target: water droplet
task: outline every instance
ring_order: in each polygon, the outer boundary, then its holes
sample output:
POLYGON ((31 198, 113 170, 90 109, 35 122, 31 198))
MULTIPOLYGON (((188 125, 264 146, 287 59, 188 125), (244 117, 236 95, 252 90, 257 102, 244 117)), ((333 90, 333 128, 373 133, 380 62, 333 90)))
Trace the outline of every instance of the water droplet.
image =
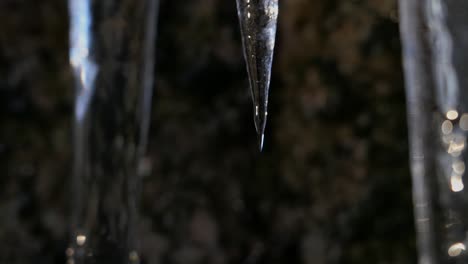
POLYGON ((446 117, 450 120, 454 120, 457 119, 459 114, 458 113, 456 110, 451 110, 446 113, 446 117))
POLYGON ((136 251, 132 251, 129 253, 129 257, 130 263, 134 264, 139 263, 139 256, 137 252, 136 251))
POLYGON ((447 120, 445 120, 442 124, 441 129, 443 134, 448 134, 452 133, 453 129, 453 125, 451 121, 447 120))
POLYGON ((66 256, 69 257, 73 257, 74 253, 74 249, 72 248, 67 248, 66 251, 66 256))
POLYGON ((448 255, 452 257, 454 257, 459 256, 462 252, 466 250, 466 246, 462 243, 456 243, 452 245, 451 245, 449 249, 448 250, 448 255))
POLYGON ((457 136, 459 137, 455 137, 450 143, 448 147, 447 152, 448 153, 454 157, 458 157, 465 148, 465 142, 466 140, 464 136, 457 136))
POLYGON ((452 167, 453 171, 458 174, 460 174, 460 175, 464 173, 465 169, 465 163, 462 161, 455 161, 454 163, 453 161, 452 167))
POLYGON ((460 120, 459 124, 461 129, 465 131, 468 131, 468 114, 463 114, 460 119, 460 120))
POLYGON ((450 179, 451 187, 452 191, 455 192, 459 192, 463 190, 464 189, 464 185, 461 176, 457 174, 453 174, 450 179))
POLYGON ((237 0, 237 6, 243 44, 244 56, 246 63, 254 109, 254 120, 257 133, 260 151, 263 147, 264 133, 266 125, 269 88, 270 84, 271 72, 276 33, 278 12, 278 0, 237 0))
POLYGON ((84 235, 79 235, 76 237, 76 241, 77 245, 82 246, 86 243, 86 236, 84 235))

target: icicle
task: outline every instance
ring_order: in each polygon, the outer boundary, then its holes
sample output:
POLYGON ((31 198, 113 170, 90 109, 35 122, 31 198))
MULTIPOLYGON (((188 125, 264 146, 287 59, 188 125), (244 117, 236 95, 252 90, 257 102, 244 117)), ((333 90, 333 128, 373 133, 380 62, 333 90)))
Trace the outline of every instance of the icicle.
POLYGON ((468 2, 463 0, 448 1, 436 0, 400 0, 400 24, 406 84, 411 168, 413 183, 413 196, 420 264, 451 263, 468 263, 468 254, 466 254, 467 236, 467 224, 466 204, 468 191, 465 187, 466 175, 468 124, 467 77, 467 70, 464 64, 468 57, 468 42, 464 36, 466 29, 465 17, 463 11, 468 8, 468 2))
POLYGON ((437 248, 438 244, 436 212, 432 199, 435 194, 433 180, 436 176, 433 167, 433 144, 434 140, 430 129, 432 120, 430 107, 433 99, 431 91, 434 87, 432 81, 429 49, 426 39, 425 23, 423 11, 424 1, 416 0, 400 0, 400 28, 402 43, 405 78, 410 150, 410 159, 413 187, 413 195, 415 226, 417 233, 419 264, 432 264, 439 263, 437 248))
POLYGON ((69 0, 70 26, 70 61, 76 82, 74 133, 74 170, 72 182, 71 212, 72 210, 70 247, 65 251, 70 263, 140 263, 140 256, 138 250, 138 206, 140 197, 141 163, 146 149, 151 110, 151 101, 153 84, 156 24, 159 4, 159 0, 133 1, 116 0, 110 1, 69 0))
POLYGON ((73 68, 75 78, 78 82, 75 109, 75 117, 77 122, 82 122, 89 107, 90 100, 94 91, 94 82, 97 72, 97 67, 93 60, 90 57, 90 45, 92 36, 90 32, 91 22, 90 0, 69 0, 70 24, 70 63, 73 68))
POLYGON ((247 66, 250 86, 254 109, 254 120, 258 138, 258 142, 260 150, 263 148, 264 134, 267 118, 267 114, 268 98, 272 63, 277 23, 278 9, 278 0, 237 0, 237 6, 243 44, 244 54, 247 66))
POLYGON ((86 221, 83 217, 86 213, 89 202, 82 199, 92 199, 89 195, 87 186, 85 186, 89 179, 89 173, 88 146, 87 142, 89 134, 89 120, 88 115, 90 103, 95 90, 95 78, 97 74, 98 68, 90 56, 90 52, 92 39, 91 28, 92 18, 91 13, 90 0, 69 0, 70 34, 70 46, 69 57, 75 81, 74 131, 74 157, 72 185, 72 212, 71 227, 72 231, 71 246, 67 250, 66 255, 70 262, 82 263, 88 254, 86 247, 86 221))
POLYGON ((436 89, 438 106, 444 113, 457 108, 458 107, 459 93, 459 86, 453 60, 453 41, 447 25, 446 10, 445 1, 439 0, 430 0, 426 2, 426 14, 429 27, 430 36, 432 40, 433 68, 434 73, 437 84, 436 89))

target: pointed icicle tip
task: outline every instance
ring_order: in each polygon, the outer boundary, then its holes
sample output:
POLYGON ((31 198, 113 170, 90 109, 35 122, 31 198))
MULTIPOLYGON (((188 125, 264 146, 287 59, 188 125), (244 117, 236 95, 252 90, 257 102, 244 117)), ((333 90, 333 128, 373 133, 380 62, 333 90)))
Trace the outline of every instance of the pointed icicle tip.
POLYGON ((264 143, 264 137, 267 119, 267 115, 268 115, 266 108, 266 104, 261 104, 263 105, 259 105, 255 106, 254 111, 254 122, 257 135, 259 149, 262 151, 264 143))
POLYGON ((237 6, 241 32, 244 55, 246 63, 249 80, 251 94, 254 107, 254 119, 257 132, 259 139, 259 146, 262 150, 264 133, 267 115, 268 98, 275 41, 277 24, 278 10, 278 0, 237 0, 237 6))
POLYGON ((264 141, 264 133, 262 133, 258 135, 258 143, 259 151, 261 152, 263 151, 264 141))

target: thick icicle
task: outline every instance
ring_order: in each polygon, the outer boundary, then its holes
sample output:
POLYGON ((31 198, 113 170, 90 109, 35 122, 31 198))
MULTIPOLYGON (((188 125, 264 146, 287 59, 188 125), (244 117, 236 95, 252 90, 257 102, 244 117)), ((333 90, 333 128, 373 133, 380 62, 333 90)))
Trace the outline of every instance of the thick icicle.
POLYGON ((264 134, 267 118, 267 114, 268 98, 272 63, 276 32, 278 11, 278 0, 237 0, 237 6, 243 44, 244 54, 246 63, 254 109, 254 120, 258 138, 259 147, 261 151, 263 147, 264 134))
POLYGON ((414 211, 418 241, 419 264, 448 263, 468 263, 468 255, 466 249, 468 242, 467 234, 468 230, 467 224, 468 214, 466 210, 468 203, 468 190, 465 186, 466 182, 466 165, 468 161, 467 143, 468 133, 468 103, 466 99, 468 94, 468 70, 465 65, 468 58, 468 45, 466 21, 466 13, 468 2, 464 0, 445 1, 441 0, 400 0, 400 22, 405 72, 410 143, 410 156, 413 184, 414 211))
POLYGON ((424 13, 424 1, 416 0, 400 0, 400 27, 405 75, 406 93, 410 149, 410 159, 413 187, 413 197, 415 224, 419 259, 418 264, 431 264, 440 263, 438 248, 439 240, 437 232, 436 208, 432 199, 436 194, 436 184, 433 179, 437 177, 434 167, 434 136, 431 128, 432 118, 432 103, 434 99, 431 90, 435 89, 432 79, 430 48, 426 40, 427 36, 426 23, 424 13))
POLYGON ((71 223, 71 243, 66 252, 69 262, 79 264, 93 263, 136 264, 140 262, 140 256, 138 250, 138 207, 140 196, 141 165, 146 148, 150 120, 153 83, 156 25, 159 0, 134 1, 130 0, 95 1, 87 0, 69 0, 70 26, 70 60, 76 82, 74 133, 74 171, 72 180, 71 223))

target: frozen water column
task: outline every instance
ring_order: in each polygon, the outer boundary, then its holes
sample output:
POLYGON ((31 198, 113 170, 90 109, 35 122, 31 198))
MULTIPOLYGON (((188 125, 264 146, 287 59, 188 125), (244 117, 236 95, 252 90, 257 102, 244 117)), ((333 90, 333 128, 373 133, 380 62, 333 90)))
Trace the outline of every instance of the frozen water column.
POLYGON ((155 40, 158 5, 158 0, 144 0, 140 1, 126 0, 93 1, 89 0, 69 0, 70 30, 70 61, 75 81, 74 148, 74 166, 70 196, 70 246, 66 252, 69 263, 139 263, 138 240, 137 227, 141 160, 146 147, 151 109, 151 101, 153 85, 155 40))
POLYGON ((468 58, 468 25, 465 20, 468 16, 468 2, 461 0, 400 0, 400 23, 406 86, 411 170, 413 181, 413 194, 415 221, 418 240, 419 263, 467 263, 468 259, 466 252, 468 224, 468 194, 464 187, 466 179, 465 166, 468 156, 465 149, 468 126, 468 68, 465 64, 468 58))

